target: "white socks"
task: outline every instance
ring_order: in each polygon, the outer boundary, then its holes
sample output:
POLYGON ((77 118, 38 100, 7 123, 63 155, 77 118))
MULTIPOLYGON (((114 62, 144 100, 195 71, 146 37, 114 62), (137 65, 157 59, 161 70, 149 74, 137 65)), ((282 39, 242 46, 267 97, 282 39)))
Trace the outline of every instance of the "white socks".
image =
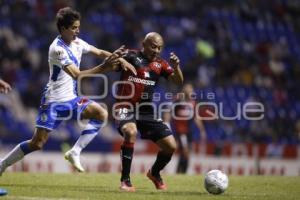
POLYGON ((84 149, 93 139, 98 133, 99 132, 95 132, 95 133, 82 135, 80 136, 73 147, 72 146, 72 151, 74 151, 78 156, 81 152, 83 148, 84 149))
POLYGON ((72 151, 76 153, 78 156, 81 152, 83 148, 84 149, 95 137, 98 133, 99 129, 100 129, 103 122, 102 121, 94 120, 90 120, 86 127, 85 128, 82 132, 80 137, 78 139, 75 144, 72 148, 72 151))
POLYGON ((21 148, 19 143, 15 148, 6 155, 2 160, 4 166, 6 167, 10 166, 20 160, 24 157, 24 153, 21 148))

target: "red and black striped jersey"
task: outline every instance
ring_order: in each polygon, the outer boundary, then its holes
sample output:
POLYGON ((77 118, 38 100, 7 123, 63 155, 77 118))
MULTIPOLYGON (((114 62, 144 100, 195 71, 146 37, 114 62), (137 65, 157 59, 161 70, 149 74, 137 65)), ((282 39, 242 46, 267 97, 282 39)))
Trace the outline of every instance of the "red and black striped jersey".
POLYGON ((117 92, 118 96, 117 101, 120 102, 124 102, 131 103, 134 107, 137 103, 148 102, 152 102, 152 99, 155 87, 158 83, 160 77, 163 77, 167 79, 169 75, 173 73, 173 69, 168 62, 163 59, 159 58, 153 61, 149 61, 141 51, 130 50, 124 58, 126 60, 133 65, 136 69, 138 75, 135 75, 128 71, 122 71, 120 80, 125 82, 118 84, 117 92), (129 81, 131 83, 125 83, 129 81))

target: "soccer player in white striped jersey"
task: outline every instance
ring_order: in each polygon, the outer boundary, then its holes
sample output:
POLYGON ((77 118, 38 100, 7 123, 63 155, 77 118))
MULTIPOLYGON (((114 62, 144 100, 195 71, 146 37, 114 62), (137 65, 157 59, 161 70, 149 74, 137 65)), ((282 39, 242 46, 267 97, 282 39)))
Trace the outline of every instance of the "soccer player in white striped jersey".
POLYGON ((51 44, 49 50, 49 66, 50 72, 49 81, 44 91, 36 122, 36 128, 32 139, 20 143, 0 161, 0 176, 4 172, 6 168, 20 160, 26 155, 34 151, 42 149, 48 138, 51 131, 57 128, 59 124, 67 118, 78 119, 88 119, 88 123, 75 144, 72 149, 65 153, 65 157, 79 172, 83 172, 84 170, 80 162, 80 156, 81 150, 87 146, 97 134, 103 123, 108 117, 107 111, 97 103, 86 98, 78 96, 76 92, 76 80, 82 75, 103 73, 117 69, 120 65, 125 71, 129 70, 134 74, 136 74, 134 67, 122 58, 124 48, 122 47, 117 50, 112 54, 108 52, 95 47, 78 38, 80 26, 80 14, 76 11, 68 7, 59 10, 56 17, 56 24, 60 34, 51 44), (103 59, 103 63, 90 69, 82 71, 79 70, 82 54, 91 53, 103 59))

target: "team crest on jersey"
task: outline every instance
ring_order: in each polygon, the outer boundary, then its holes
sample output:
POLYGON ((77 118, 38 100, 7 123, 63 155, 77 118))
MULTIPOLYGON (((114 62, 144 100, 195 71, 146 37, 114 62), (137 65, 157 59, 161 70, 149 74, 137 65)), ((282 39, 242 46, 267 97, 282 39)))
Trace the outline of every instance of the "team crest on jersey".
POLYGON ((156 73, 157 74, 159 74, 161 70, 161 64, 157 62, 152 62, 150 65, 150 69, 156 73))
POLYGON ((41 120, 42 122, 46 122, 48 118, 46 113, 43 113, 41 116, 41 120))
POLYGON ((56 51, 56 53, 58 60, 64 60, 66 57, 63 51, 64 50, 60 50, 56 51))
POLYGON ((62 55, 63 53, 63 51, 61 50, 57 50, 56 53, 58 57, 62 55))
POLYGON ((161 64, 157 62, 154 62, 153 65, 154 67, 159 68, 161 67, 161 64))
POLYGON ((58 50, 57 52, 56 50, 56 54, 59 59, 61 59, 63 55, 63 51, 62 50, 58 50))

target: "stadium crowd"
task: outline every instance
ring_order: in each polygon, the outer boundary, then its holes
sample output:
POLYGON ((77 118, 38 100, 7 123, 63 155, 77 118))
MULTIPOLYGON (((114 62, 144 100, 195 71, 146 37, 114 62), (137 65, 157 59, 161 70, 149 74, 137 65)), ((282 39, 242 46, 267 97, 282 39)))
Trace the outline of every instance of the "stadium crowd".
MULTIPOLYGON (((299 144, 300 138, 300 94, 298 90, 300 78, 300 48, 299 44, 300 22, 300 1, 286 0, 265 1, 251 0, 206 1, 202 0, 163 0, 141 1, 120 0, 95 2, 75 0, 49 1, 35 0, 5 0, 0 2, 0 74, 2 79, 10 83, 14 90, 9 96, 0 95, 0 135, 2 144, 13 143, 29 137, 34 126, 34 117, 39 104, 43 89, 48 80, 48 62, 47 57, 49 44, 56 36, 56 28, 53 20, 58 9, 67 6, 75 7, 82 15, 82 24, 80 37, 97 47, 111 51, 124 44, 129 48, 138 48, 137 44, 147 32, 154 31, 161 33, 165 39, 164 58, 173 50, 181 60, 182 69, 186 80, 192 81, 197 93, 198 101, 206 101, 224 104, 224 116, 234 116, 237 111, 237 104, 256 101, 263 103, 265 110, 263 120, 252 121, 241 118, 237 120, 225 120, 219 119, 204 122, 207 134, 207 142, 218 143, 222 141, 233 143, 245 142, 283 144, 299 144), (214 93, 214 99, 207 98, 207 93, 214 93)), ((59 140, 75 140, 80 131, 70 123, 61 127, 60 134, 55 134, 59 140)), ((94 84, 89 83, 85 84, 85 90, 89 94, 97 94, 101 89, 101 83, 96 80, 91 80, 94 84)), ((110 143, 104 130, 98 140, 103 143, 100 150, 106 151, 110 150, 110 143)), ((169 90, 176 92, 181 90, 173 85, 161 84, 156 91, 162 93, 169 90)), ((101 61, 91 58, 82 60, 82 66, 93 66, 101 61)), ((119 137, 111 122, 106 132, 112 132, 112 140, 119 137)), ((102 100, 110 108, 112 104, 111 90, 108 97, 102 100)), ((118 80, 118 73, 112 73, 109 80, 118 80)), ((194 140, 199 141, 196 126, 194 140)), ((53 144, 60 144, 55 142, 57 138, 53 138, 53 144)), ((58 148, 49 141, 51 147, 58 148)), ((94 149, 99 149, 98 144, 94 149)))

